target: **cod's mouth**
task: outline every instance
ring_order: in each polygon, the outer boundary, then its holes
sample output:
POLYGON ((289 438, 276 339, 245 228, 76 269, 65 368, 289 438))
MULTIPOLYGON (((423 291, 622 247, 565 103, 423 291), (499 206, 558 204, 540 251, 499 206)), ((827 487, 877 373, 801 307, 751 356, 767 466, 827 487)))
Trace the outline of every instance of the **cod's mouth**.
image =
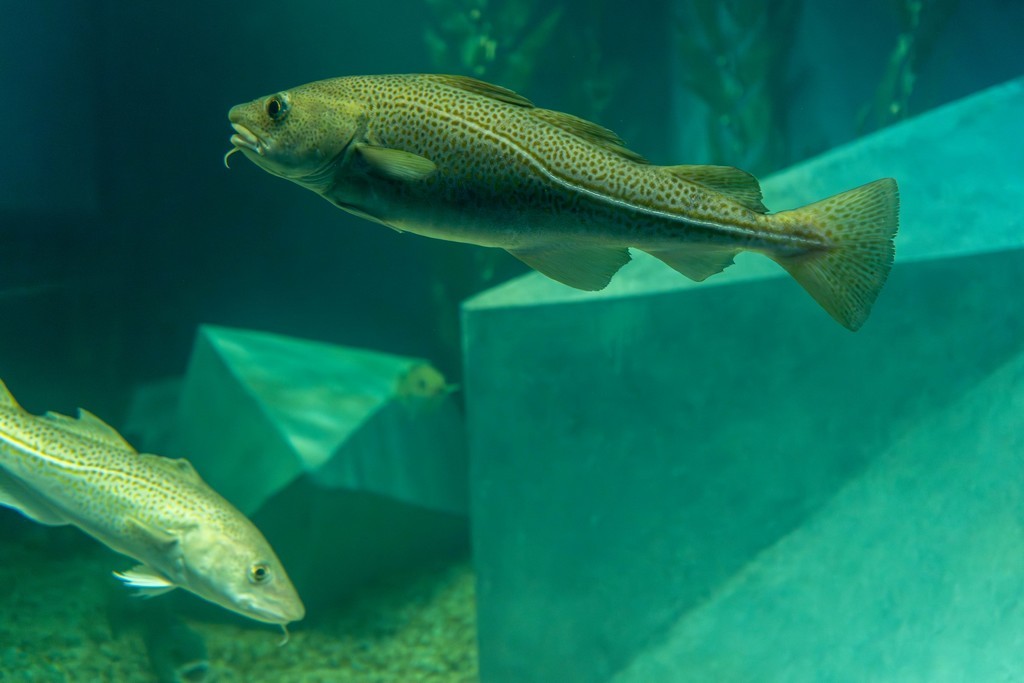
POLYGON ((228 158, 235 153, 246 149, 260 156, 265 156, 266 145, 250 130, 243 125, 235 122, 231 122, 231 126, 237 132, 231 136, 230 141, 234 147, 225 154, 223 159, 225 166, 229 168, 228 158))
POLYGON ((260 605, 251 600, 243 601, 243 613, 250 618, 266 623, 282 626, 303 619, 306 611, 300 602, 295 605, 260 605))

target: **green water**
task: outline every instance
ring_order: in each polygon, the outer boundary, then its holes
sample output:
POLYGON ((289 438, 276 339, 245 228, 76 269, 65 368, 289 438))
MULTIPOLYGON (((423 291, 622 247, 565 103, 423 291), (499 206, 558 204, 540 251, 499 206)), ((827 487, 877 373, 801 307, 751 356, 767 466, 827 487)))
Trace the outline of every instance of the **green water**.
MULTIPOLYGON (((1012 209, 1022 178, 1015 89, 911 129, 920 116, 1024 75, 1020 38, 1024 6, 998 0, 744 1, 476 0, 127 3, 113 0, 0 3, 0 87, 5 103, 0 173, 0 376, 29 412, 91 410, 143 449, 190 459, 215 488, 264 490, 266 498, 234 494, 294 571, 309 614, 279 649, 280 632, 208 605, 182 591, 140 604, 110 574, 133 565, 72 527, 44 527, 0 507, 0 681, 170 681, 173 667, 196 659, 193 681, 851 681, 1023 680, 1020 557, 1024 557, 1013 454, 1023 441, 1013 410, 1020 392, 1020 220, 1012 209), (626 267, 609 294, 579 294, 536 276, 495 291, 528 268, 504 252, 404 235, 350 215, 235 156, 226 170, 231 105, 333 75, 416 72, 464 74, 512 88, 542 107, 573 113, 612 129, 653 164, 732 164, 764 178, 769 209, 788 208, 877 177, 897 174, 904 200, 896 266, 868 324, 854 336, 834 325, 798 288, 743 260, 717 284, 693 287, 643 261, 626 267), (440 402, 405 400, 400 375, 377 372, 390 413, 344 405, 366 429, 329 452, 342 464, 316 479, 280 459, 305 433, 269 418, 268 396, 228 371, 189 378, 201 324, 250 330, 428 363, 442 375, 440 402), (180 427, 190 413, 181 396, 208 395, 224 385, 218 420, 238 415, 238 448, 220 460, 180 427), (454 445, 432 470, 434 437, 401 425, 443 424, 454 445), (837 617, 827 598, 842 593, 818 568, 840 566, 851 592, 837 617), (432 475, 464 492, 450 496, 432 475), (887 514, 905 521, 887 534, 887 514), (484 292, 464 314, 460 303, 484 292)), ((316 385, 320 360, 311 353, 303 371, 305 397, 360 395, 364 386, 316 385)), ((229 443, 227 427, 202 424, 212 443, 229 443)), ((206 367, 235 367, 215 350, 206 367)), ((331 414, 323 400, 305 416, 331 414)))

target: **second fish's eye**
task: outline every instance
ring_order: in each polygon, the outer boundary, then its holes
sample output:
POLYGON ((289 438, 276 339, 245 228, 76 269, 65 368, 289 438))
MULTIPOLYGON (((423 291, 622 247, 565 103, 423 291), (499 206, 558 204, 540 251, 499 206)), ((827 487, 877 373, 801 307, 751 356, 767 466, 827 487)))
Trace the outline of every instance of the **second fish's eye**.
POLYGON ((267 99, 265 106, 267 115, 273 120, 281 120, 286 114, 288 109, 286 101, 282 95, 275 95, 267 99))
POLYGON ((250 579, 253 583, 260 584, 269 580, 271 574, 270 569, 266 564, 254 564, 250 569, 250 579))

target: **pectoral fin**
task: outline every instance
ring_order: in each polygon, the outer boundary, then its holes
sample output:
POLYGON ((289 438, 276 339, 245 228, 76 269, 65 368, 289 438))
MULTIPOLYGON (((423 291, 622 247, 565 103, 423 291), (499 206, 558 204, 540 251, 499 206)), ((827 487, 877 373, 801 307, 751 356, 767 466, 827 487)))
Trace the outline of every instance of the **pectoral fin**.
POLYGON ((511 254, 531 267, 552 279, 575 288, 588 291, 595 291, 603 289, 618 270, 630 260, 628 249, 624 247, 565 246, 554 247, 546 246, 537 248, 509 250, 511 254))
POLYGON ((436 165, 427 158, 402 150, 378 146, 365 143, 360 143, 355 146, 357 152, 374 171, 384 176, 395 180, 410 181, 423 180, 436 170, 436 165))
POLYGON ((125 572, 113 572, 114 576, 124 582, 127 587, 137 589, 136 595, 140 597, 151 598, 168 592, 176 588, 175 584, 159 573, 145 565, 139 565, 125 572))
POLYGON ((133 517, 127 517, 125 521, 125 534, 133 544, 142 545, 162 554, 167 554, 175 552, 180 538, 179 533, 158 527, 133 517))

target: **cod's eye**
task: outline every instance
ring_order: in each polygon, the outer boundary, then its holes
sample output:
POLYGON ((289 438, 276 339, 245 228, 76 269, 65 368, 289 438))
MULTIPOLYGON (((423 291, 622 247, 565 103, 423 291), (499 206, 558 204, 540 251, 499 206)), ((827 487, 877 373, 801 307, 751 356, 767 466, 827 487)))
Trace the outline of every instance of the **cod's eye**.
POLYGON ((288 105, 287 100, 282 94, 274 95, 267 99, 265 106, 266 113, 273 121, 280 121, 288 114, 288 105))
POLYGON ((249 578, 252 583, 259 584, 267 582, 271 577, 271 571, 269 566, 265 564, 255 564, 250 567, 249 572, 249 578))

